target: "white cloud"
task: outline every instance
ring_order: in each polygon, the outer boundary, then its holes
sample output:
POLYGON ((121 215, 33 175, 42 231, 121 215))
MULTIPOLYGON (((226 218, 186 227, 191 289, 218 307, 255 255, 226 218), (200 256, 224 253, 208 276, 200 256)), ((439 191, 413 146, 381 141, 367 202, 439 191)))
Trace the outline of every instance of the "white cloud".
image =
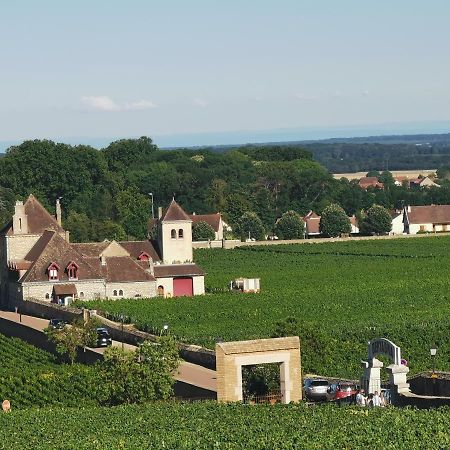
POLYGON ((115 102, 114 100, 107 96, 83 96, 81 99, 82 103, 90 109, 100 111, 114 112, 119 111, 139 111, 157 107, 157 105, 152 102, 148 100, 143 99, 131 102, 127 102, 122 105, 115 102))
POLYGON ((126 103, 124 107, 125 110, 132 110, 136 111, 154 108, 158 106, 152 102, 147 100, 142 99, 140 100, 129 103, 126 103))
POLYGON ((199 107, 206 107, 208 104, 208 102, 200 98, 194 98, 193 101, 193 105, 199 107))
POLYGON ((87 106, 91 109, 102 111, 118 111, 122 108, 110 98, 106 96, 83 96, 81 100, 87 106))

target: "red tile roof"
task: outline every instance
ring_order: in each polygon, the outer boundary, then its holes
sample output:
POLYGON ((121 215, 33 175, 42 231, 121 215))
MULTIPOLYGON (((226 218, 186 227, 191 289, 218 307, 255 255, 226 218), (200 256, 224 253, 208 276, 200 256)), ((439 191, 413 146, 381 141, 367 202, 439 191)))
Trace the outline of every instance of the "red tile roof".
POLYGON ((192 220, 193 224, 201 222, 205 222, 211 226, 214 230, 216 232, 218 232, 221 219, 221 215, 220 213, 216 213, 214 214, 193 215, 189 215, 189 218, 192 220))
MULTIPOLYGON (((54 216, 53 217, 31 193, 23 205, 27 216, 28 230, 28 234, 41 234, 46 230, 50 229, 60 233, 64 232, 63 228, 59 225, 54 216)), ((4 226, 1 232, 10 235, 12 234, 12 219, 8 224, 4 226)))
POLYGON ((366 189, 369 187, 375 187, 382 188, 384 187, 383 183, 379 182, 377 177, 364 177, 360 179, 358 183, 361 188, 366 189))
POLYGON ((450 205, 431 205, 429 206, 410 206, 411 211, 407 211, 408 221, 411 224, 425 224, 429 223, 440 224, 450 224, 450 205))
POLYGON ((206 274, 200 267, 195 264, 175 264, 173 265, 154 265, 154 271, 155 277, 160 278, 168 277, 187 276, 201 276, 206 274))
POLYGON ((155 277, 148 272, 136 261, 129 257, 125 256, 126 257, 106 257, 106 266, 103 266, 105 277, 108 282, 136 282, 155 281, 155 277))
POLYGON ((61 295, 65 295, 69 294, 73 295, 77 295, 77 290, 75 286, 75 284, 56 284, 53 286, 53 290, 54 294, 59 296, 61 295))
POLYGON ((161 221, 190 221, 190 218, 175 200, 172 200, 167 210, 161 219, 161 221))
POLYGON ((315 213, 314 211, 310 211, 303 219, 305 223, 306 227, 306 232, 308 235, 313 234, 320 234, 319 226, 320 222, 320 216, 315 213))
POLYGON ((148 253, 149 257, 153 259, 153 261, 160 261, 160 257, 154 247, 150 241, 146 240, 147 241, 122 241, 118 242, 130 255, 133 259, 137 260, 141 253, 148 253))

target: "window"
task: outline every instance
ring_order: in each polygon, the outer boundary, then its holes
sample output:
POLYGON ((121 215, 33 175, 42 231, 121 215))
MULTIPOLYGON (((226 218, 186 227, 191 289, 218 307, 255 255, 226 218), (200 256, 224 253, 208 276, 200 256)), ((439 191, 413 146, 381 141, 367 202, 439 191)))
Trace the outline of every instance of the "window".
POLYGON ((176 235, 176 231, 177 230, 173 229, 171 231, 171 237, 172 239, 176 239, 177 233, 176 235))
POLYGON ((59 276, 58 274, 59 270, 59 266, 56 263, 52 262, 49 266, 47 270, 49 279, 51 281, 55 281, 59 280, 59 276))
POLYGON ((146 252, 143 252, 139 255, 138 260, 143 261, 149 261, 150 257, 149 256, 146 252))
POLYGON ((73 261, 71 261, 66 268, 69 280, 77 280, 78 278, 78 265, 73 261))
POLYGON ((79 296, 80 298, 84 298, 84 292, 80 292, 79 296))
POLYGON ((164 287, 161 285, 159 285, 157 289, 157 295, 161 297, 164 297, 164 287))
POLYGON ((178 236, 179 238, 183 238, 183 229, 179 229, 178 234, 178 236))
POLYGON ((123 290, 119 290, 119 296, 123 296, 123 290))
POLYGON ((113 290, 113 296, 117 296, 117 290, 113 290))
POLYGON ((45 299, 48 299, 46 300, 50 299, 50 294, 48 293, 45 294, 45 299))
POLYGON ((443 232, 447 231, 447 226, 448 225, 444 224, 442 226, 442 231, 445 231, 443 232))
POLYGON ((425 225, 420 225, 420 232, 424 232, 425 230, 425 225))

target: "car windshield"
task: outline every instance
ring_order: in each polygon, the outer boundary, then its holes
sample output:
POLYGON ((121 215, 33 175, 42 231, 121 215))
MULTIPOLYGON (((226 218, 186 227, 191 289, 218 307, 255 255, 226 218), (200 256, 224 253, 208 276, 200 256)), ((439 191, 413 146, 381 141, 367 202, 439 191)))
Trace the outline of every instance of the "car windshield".
POLYGON ((109 337, 109 335, 107 331, 105 330, 99 330, 98 333, 99 336, 104 337, 109 337))
POLYGON ((347 391, 356 390, 356 387, 353 385, 340 385, 340 390, 343 391, 347 391))
POLYGON ((310 386, 313 387, 321 387, 319 386, 327 387, 329 383, 325 380, 318 380, 320 381, 315 381, 311 382, 310 386))

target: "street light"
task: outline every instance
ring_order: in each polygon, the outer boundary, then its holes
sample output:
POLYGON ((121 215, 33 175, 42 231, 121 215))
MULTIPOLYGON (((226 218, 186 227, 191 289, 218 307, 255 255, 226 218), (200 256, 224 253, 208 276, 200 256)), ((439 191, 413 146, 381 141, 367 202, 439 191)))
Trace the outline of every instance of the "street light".
POLYGON ((435 359, 437 352, 437 347, 436 345, 432 345, 430 349, 430 354, 432 358, 433 364, 433 368, 432 377, 435 377, 435 359))
POLYGON ((121 342, 122 350, 124 350, 124 315, 122 314, 120 315, 121 325, 121 342))
POLYGON ((148 193, 148 194, 151 198, 151 205, 152 219, 154 219, 154 204, 153 193, 148 193))

